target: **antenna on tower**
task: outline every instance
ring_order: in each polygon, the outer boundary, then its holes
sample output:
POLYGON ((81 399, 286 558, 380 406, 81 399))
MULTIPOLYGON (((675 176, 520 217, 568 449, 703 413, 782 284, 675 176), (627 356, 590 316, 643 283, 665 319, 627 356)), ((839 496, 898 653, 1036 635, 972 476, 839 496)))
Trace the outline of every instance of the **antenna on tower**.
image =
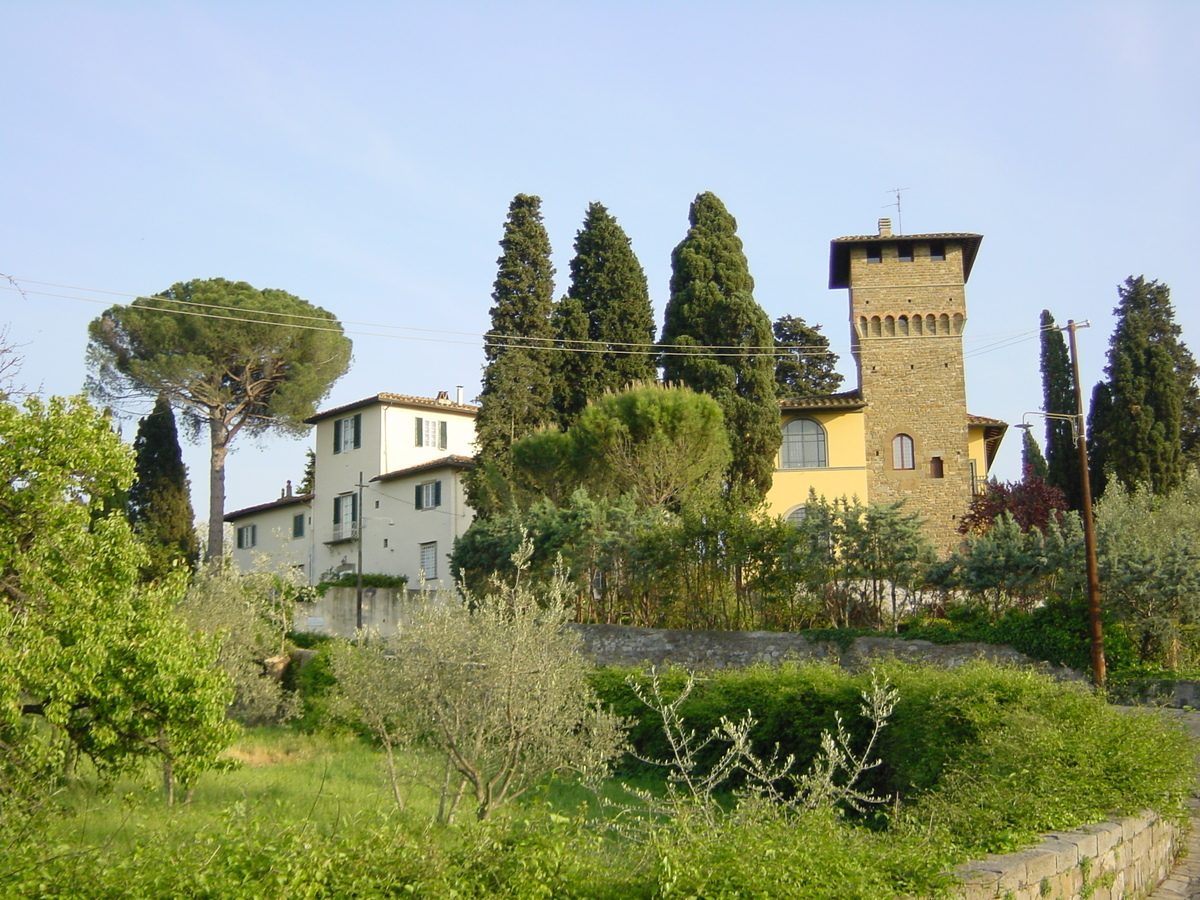
POLYGON ((885 193, 891 193, 895 195, 895 203, 885 204, 883 208, 895 207, 897 211, 896 215, 897 219, 897 233, 902 235, 904 232, 902 223, 901 206, 901 192, 910 189, 906 187, 904 188, 896 188, 885 191, 885 193))

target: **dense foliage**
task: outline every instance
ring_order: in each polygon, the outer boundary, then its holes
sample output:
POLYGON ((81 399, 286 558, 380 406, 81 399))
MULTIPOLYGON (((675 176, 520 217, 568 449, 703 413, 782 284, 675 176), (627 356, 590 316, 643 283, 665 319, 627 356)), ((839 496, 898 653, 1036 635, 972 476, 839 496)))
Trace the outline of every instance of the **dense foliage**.
POLYGON ((776 401, 774 339, 770 320, 753 297, 754 282, 736 230, 736 220, 713 193, 698 194, 690 209, 690 231, 672 253, 671 297, 667 305, 661 338, 664 381, 712 395, 722 406, 733 452, 728 474, 728 495, 736 501, 753 505, 762 500, 770 486, 779 444, 779 408, 776 401))
POLYGON ((507 505, 506 487, 511 471, 509 448, 515 440, 554 424, 552 365, 554 334, 551 320, 554 288, 549 239, 542 221, 540 198, 519 193, 511 202, 500 245, 502 249, 492 297, 491 327, 485 336, 485 365, 479 411, 475 422, 478 466, 470 475, 467 485, 469 502, 479 516, 489 517, 507 505))
POLYGON ((1182 482, 1186 467, 1181 431, 1185 400, 1193 389, 1198 369, 1193 357, 1180 338, 1181 330, 1175 321, 1168 285, 1131 276, 1118 289, 1120 300, 1114 312, 1118 319, 1110 344, 1104 380, 1095 386, 1087 436, 1092 453, 1091 474, 1094 495, 1102 495, 1110 478, 1128 490, 1144 485, 1157 493, 1167 493, 1182 482))
POLYGON ((555 308, 556 337, 561 350, 553 355, 554 400, 561 428, 570 427, 589 401, 636 384, 658 380, 653 351, 655 327, 645 274, 623 229, 603 205, 595 201, 588 206, 583 226, 576 236, 567 295, 555 308))
POLYGON ((131 396, 163 397, 182 413, 196 430, 208 429, 210 462, 207 558, 216 559, 223 555, 225 464, 231 443, 241 433, 278 429, 299 433, 308 429, 304 422, 349 366, 352 346, 334 315, 280 289, 254 289, 251 285, 219 278, 178 283, 159 294, 109 309, 89 324, 90 388, 98 398, 119 400, 131 396))
POLYGON ((1069 509, 1078 510, 1081 506, 1081 480, 1079 452, 1071 422, 1061 417, 1077 415, 1076 398, 1071 364, 1065 338, 1050 312, 1044 309, 1041 318, 1041 336, 1040 359, 1043 390, 1043 412, 1047 413, 1045 454, 1047 470, 1043 477, 1046 482, 1062 491, 1069 509))
POLYGON ((163 396, 156 400, 153 412, 140 421, 133 447, 135 456, 135 475, 128 494, 129 521, 145 543, 149 559, 142 571, 142 579, 149 581, 162 580, 181 566, 189 572, 195 570, 199 557, 199 544, 191 501, 188 474, 182 458, 173 411, 163 396))
POLYGON ((0 821, 50 793, 80 756, 88 757, 104 777, 113 777, 151 758, 160 764, 169 798, 177 781, 187 786, 216 762, 216 754, 231 737, 223 716, 228 697, 225 679, 213 666, 215 647, 186 626, 173 610, 181 584, 177 578, 157 588, 137 588, 139 571, 147 559, 122 510, 105 510, 106 498, 126 490, 132 476, 133 457, 103 416, 80 399, 29 399, 20 407, 0 402, 0 661, 0 821))
POLYGON ((844 379, 836 370, 838 355, 829 349, 829 339, 821 333, 819 325, 809 326, 802 317, 785 315, 775 320, 772 327, 776 352, 775 369, 776 391, 780 398, 816 396, 836 392, 844 379))

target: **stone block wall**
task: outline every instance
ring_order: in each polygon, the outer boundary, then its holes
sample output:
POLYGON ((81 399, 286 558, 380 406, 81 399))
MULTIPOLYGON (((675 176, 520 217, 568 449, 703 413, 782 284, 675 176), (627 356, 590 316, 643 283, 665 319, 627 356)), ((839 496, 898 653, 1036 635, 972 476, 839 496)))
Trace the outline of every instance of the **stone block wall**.
POLYGON ((875 660, 893 658, 953 668, 971 660, 980 659, 1038 669, 1058 678, 1069 680, 1084 680, 1078 672, 1035 660, 1009 647, 975 643, 939 644, 927 641, 882 637, 859 637, 844 649, 833 641, 812 641, 798 633, 757 631, 753 632, 657 629, 612 625, 585 624, 572 626, 583 636, 583 653, 600 665, 630 666, 647 665, 677 665, 696 670, 739 668, 757 663, 776 664, 788 660, 827 661, 851 670, 861 669, 875 660))
POLYGON ((965 864, 955 872, 963 881, 955 894, 963 900, 1128 900, 1145 897, 1168 876, 1181 847, 1182 833, 1174 823, 1162 819, 1150 811, 1138 816, 1127 817, 1070 832, 1047 835, 1036 847, 965 864))

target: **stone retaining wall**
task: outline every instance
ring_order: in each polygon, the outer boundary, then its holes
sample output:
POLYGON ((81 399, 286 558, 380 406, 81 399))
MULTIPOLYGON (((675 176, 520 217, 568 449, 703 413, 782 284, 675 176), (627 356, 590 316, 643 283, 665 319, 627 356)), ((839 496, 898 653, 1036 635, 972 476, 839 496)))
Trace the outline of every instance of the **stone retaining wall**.
POLYGON ((964 900, 1130 900, 1146 896, 1168 876, 1183 841, 1179 827, 1150 812, 1092 826, 1074 832, 1047 835, 1040 844, 1032 848, 965 864, 955 872, 963 881, 956 894, 964 900))
POLYGON ((588 624, 574 626, 582 636, 584 653, 600 665, 636 666, 646 664, 660 666, 674 664, 697 670, 740 668, 756 663, 777 664, 787 659, 827 661, 855 671, 878 659, 893 658, 953 668, 971 660, 982 659, 1037 669, 1063 680, 1083 680, 1081 673, 1035 660, 1009 647, 976 643, 938 644, 927 641, 882 637, 861 637, 854 640, 843 650, 837 642, 813 641, 798 633, 755 631, 751 632, 653 629, 625 626, 588 624))

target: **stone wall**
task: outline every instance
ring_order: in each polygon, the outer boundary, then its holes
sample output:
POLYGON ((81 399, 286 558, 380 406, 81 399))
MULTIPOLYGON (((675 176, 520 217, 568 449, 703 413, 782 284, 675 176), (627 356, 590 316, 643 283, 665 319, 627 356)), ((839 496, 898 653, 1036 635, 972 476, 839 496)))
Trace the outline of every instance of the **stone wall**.
POLYGON ((643 665, 678 665, 697 670, 744 667, 756 663, 777 664, 786 660, 828 661, 854 671, 875 660, 889 658, 953 667, 976 658, 1039 669, 1057 677, 1072 680, 1083 680, 1083 676, 1074 671, 1035 660, 1009 647, 974 643, 941 644, 925 641, 883 637, 859 637, 844 648, 833 641, 812 641, 798 633, 756 631, 752 632, 652 629, 627 626, 587 624, 573 626, 582 636, 584 653, 600 665, 632 666, 643 665))
POLYGON ((963 900, 1124 900, 1146 896, 1169 875, 1181 845, 1182 835, 1179 827, 1149 811, 1139 816, 1127 817, 1071 832, 1047 835, 1038 846, 1012 853, 993 856, 961 866, 955 873, 963 880, 955 894, 963 900))

